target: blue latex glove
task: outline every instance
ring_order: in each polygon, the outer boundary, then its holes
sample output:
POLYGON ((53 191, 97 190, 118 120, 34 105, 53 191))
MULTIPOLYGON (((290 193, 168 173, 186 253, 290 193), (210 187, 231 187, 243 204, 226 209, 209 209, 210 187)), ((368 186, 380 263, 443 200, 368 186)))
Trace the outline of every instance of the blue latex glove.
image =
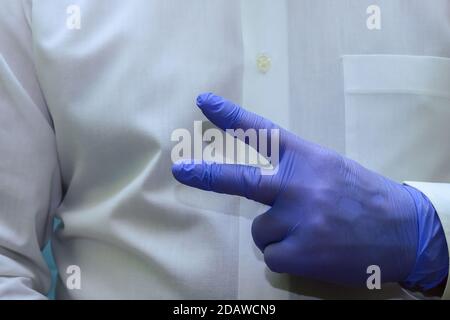
MULTIPOLYGON (((401 282, 409 288, 430 289, 443 281, 448 272, 448 251, 442 227, 431 203, 422 193, 411 187, 394 182, 330 150, 302 139, 280 127, 280 156, 279 169, 276 175, 261 175, 260 169, 249 166, 206 163, 198 164, 184 162, 175 164, 172 169, 175 178, 181 183, 204 190, 240 196, 271 206, 269 210, 255 219, 252 228, 253 239, 258 247, 264 254, 266 264, 272 271, 297 275, 329 282, 348 285, 365 285, 367 278, 367 266, 374 265, 380 266, 382 282, 401 282)), ((269 129, 278 128, 275 124, 230 102, 212 94, 203 94, 198 97, 197 104, 207 118, 222 129, 269 129)))

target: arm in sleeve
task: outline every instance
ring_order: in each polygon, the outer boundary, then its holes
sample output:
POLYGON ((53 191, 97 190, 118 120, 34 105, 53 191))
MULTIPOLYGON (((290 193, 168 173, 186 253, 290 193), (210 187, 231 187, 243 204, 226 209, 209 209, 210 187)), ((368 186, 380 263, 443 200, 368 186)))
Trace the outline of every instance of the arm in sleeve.
MULTIPOLYGON (((448 245, 449 244, 450 236, 450 184, 444 183, 411 182, 405 182, 409 185, 419 190, 426 195, 433 205, 436 211, 442 226, 445 235, 445 239, 448 245)), ((445 289, 442 298, 445 299, 450 299, 450 277, 447 277, 447 281, 445 289)), ((447 244, 447 249, 447 251, 449 247, 447 244)))
POLYGON ((52 213, 59 204, 61 195, 61 183, 53 125, 38 83, 33 61, 31 22, 31 0, 0 0, 0 182, 0 299, 35 299, 44 298, 50 287, 50 273, 42 255, 41 250, 47 241, 51 230, 52 213))

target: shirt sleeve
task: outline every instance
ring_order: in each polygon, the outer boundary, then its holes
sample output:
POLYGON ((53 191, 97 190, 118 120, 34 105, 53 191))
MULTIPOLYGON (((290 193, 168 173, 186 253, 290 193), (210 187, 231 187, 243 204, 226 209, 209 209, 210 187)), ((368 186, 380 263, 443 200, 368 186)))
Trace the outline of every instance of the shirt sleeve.
POLYGON ((59 204, 61 195, 61 183, 53 125, 38 83, 33 61, 32 35, 31 28, 32 0, 0 0, 0 183, 0 299, 35 299, 44 298, 50 287, 50 274, 46 263, 42 255, 41 250, 47 241, 51 230, 52 213, 59 204))
MULTIPOLYGON (((407 184, 412 186, 419 190, 423 193, 429 198, 437 212, 443 228, 446 238, 447 244, 449 244, 450 236, 450 184, 444 183, 437 183, 415 182, 407 182, 407 184)), ((442 299, 450 299, 450 277, 448 277, 446 286, 442 299)))

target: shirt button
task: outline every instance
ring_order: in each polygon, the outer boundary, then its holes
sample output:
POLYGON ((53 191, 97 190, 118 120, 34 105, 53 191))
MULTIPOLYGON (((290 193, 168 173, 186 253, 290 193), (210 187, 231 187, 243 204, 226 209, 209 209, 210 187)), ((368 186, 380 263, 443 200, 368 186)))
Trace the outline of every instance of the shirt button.
POLYGON ((262 73, 267 73, 270 69, 272 65, 272 61, 270 57, 268 55, 264 54, 260 54, 257 58, 256 62, 258 70, 262 73))

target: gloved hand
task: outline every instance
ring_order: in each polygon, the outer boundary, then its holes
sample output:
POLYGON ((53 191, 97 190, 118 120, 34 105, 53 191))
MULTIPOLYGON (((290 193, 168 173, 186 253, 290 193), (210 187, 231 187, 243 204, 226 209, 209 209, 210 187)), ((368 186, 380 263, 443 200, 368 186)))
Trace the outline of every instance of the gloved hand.
MULTIPOLYGON (((270 210, 254 219, 252 233, 256 245, 264 254, 266 264, 272 271, 292 274, 334 283, 349 285, 364 285, 368 277, 367 266, 374 265, 380 266, 382 282, 401 282, 409 288, 429 289, 439 284, 446 277, 448 269, 448 252, 443 230, 432 204, 422 193, 412 187, 394 182, 333 151, 306 141, 280 127, 280 158, 278 172, 274 175, 262 175, 259 168, 248 166, 207 163, 195 164, 191 162, 175 163, 172 169, 175 178, 181 183, 204 190, 240 196, 271 206, 270 210)), ((198 97, 197 104, 207 118, 222 129, 272 129, 278 127, 269 121, 213 94, 203 94, 198 97)))

